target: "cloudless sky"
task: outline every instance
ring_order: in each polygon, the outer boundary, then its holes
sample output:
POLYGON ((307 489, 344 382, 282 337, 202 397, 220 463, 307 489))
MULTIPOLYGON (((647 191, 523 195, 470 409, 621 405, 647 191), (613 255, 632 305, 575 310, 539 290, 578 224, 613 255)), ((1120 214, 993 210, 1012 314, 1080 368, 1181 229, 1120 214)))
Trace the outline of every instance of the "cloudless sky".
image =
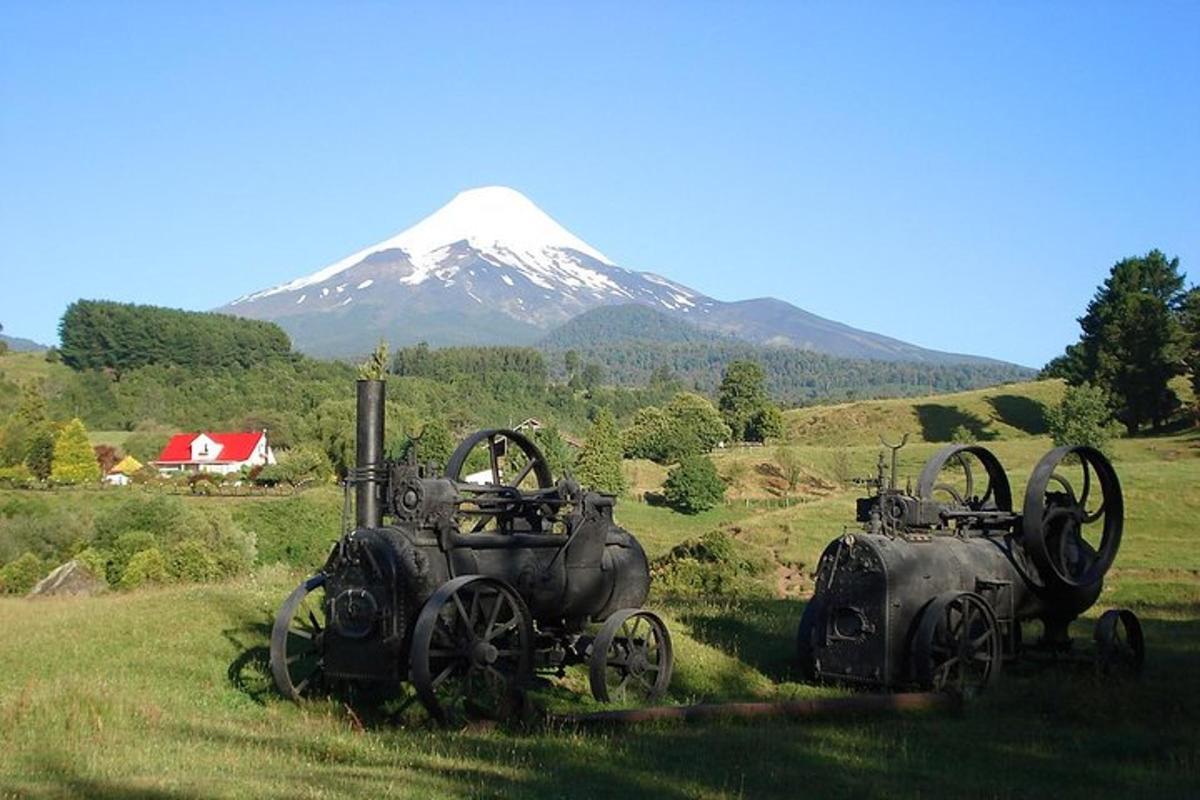
POLYGON ((1200 3, 441 3, 74 3, 2 1, 0 7, 0 316, 6 333, 54 342, 60 313, 76 297, 107 298, 202 309, 309 272, 406 228, 467 187, 511 185, 622 266, 659 272, 722 300, 774 295, 821 315, 933 348, 984 354, 1038 367, 1078 336, 1075 320, 1114 261, 1158 246, 1200 282, 1200 3))

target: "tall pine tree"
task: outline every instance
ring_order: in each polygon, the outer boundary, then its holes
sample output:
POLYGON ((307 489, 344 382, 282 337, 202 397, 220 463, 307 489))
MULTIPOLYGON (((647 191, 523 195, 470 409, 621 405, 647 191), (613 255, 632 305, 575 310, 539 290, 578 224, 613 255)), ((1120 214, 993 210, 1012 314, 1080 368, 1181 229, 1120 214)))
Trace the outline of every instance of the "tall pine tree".
POLYGON ((74 484, 98 481, 100 477, 100 470, 83 424, 79 419, 75 418, 63 428, 55 440, 50 478, 57 483, 74 484))
POLYGON ((576 476, 583 486, 590 489, 611 494, 618 494, 626 487, 622 470, 622 442, 614 417, 607 408, 603 408, 597 415, 588 433, 587 438, 578 458, 576 476))
POLYGON ((1066 353, 1048 364, 1044 375, 1065 378, 1072 386, 1090 382, 1103 388, 1114 401, 1117 417, 1134 435, 1147 420, 1158 429, 1179 403, 1167 383, 1182 370, 1181 331, 1177 312, 1183 299, 1184 276, 1179 272, 1179 258, 1169 259, 1159 250, 1153 250, 1144 256, 1127 258, 1115 264, 1079 320, 1082 331, 1079 342, 1068 347, 1066 353))

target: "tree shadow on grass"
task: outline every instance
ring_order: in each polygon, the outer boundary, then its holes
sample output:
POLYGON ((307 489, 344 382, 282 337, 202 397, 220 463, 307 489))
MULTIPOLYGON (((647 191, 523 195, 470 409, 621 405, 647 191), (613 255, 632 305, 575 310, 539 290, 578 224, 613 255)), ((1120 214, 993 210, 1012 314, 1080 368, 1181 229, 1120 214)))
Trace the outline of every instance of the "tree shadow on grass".
POLYGON ((975 415, 967 413, 956 407, 938 404, 926 403, 915 406, 923 437, 926 442, 949 442, 954 440, 955 434, 960 428, 966 431, 973 442, 988 441, 997 438, 997 434, 986 427, 987 422, 975 415))
POLYGON ((999 395, 986 398, 996 415, 997 419, 1001 422, 1031 435, 1044 435, 1048 430, 1045 415, 1046 407, 1041 402, 1025 396, 1013 395, 999 395))
POLYGON ((697 604, 681 615, 681 620, 690 626, 693 637, 747 664, 776 682, 795 681, 800 676, 795 664, 795 631, 806 603, 795 599, 747 599, 728 605, 697 604))

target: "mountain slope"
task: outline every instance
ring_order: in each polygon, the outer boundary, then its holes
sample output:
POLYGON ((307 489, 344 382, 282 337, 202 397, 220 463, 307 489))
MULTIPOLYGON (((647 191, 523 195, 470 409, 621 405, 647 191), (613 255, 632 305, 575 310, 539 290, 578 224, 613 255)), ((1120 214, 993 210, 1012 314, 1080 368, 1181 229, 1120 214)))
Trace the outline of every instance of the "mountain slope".
POLYGON ((934 363, 990 363, 989 359, 934 351, 838 323, 771 297, 724 303, 657 274, 625 269, 560 225, 520 193, 502 186, 463 191, 438 211, 399 234, 357 252, 307 276, 240 297, 218 310, 276 322, 288 331, 299 350, 322 356, 352 355, 366 351, 381 337, 400 345, 424 341, 434 344, 524 344, 582 313, 598 307, 637 304, 699 327, 759 344, 784 345, 842 357, 934 363))
POLYGON ((15 337, 4 334, 0 334, 0 342, 4 342, 8 347, 8 349, 14 352, 32 352, 46 350, 47 346, 32 340, 20 337, 15 337))

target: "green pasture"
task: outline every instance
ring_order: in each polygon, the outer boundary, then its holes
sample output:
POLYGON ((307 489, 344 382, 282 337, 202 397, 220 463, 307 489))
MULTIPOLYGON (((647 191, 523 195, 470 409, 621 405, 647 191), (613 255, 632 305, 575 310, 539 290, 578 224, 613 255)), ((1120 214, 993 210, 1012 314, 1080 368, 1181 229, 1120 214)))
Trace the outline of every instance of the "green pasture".
MULTIPOLYGON (((622 730, 582 730, 551 724, 446 731, 431 729, 416 714, 393 720, 333 699, 292 705, 273 694, 264 670, 270 617, 304 572, 271 565, 276 556, 319 563, 322 547, 336 535, 341 499, 331 488, 293 498, 187 498, 194 503, 236 502, 235 520, 258 534, 261 565, 252 575, 230 583, 151 589, 84 599, 0 599, 0 797, 200 798, 485 797, 575 798, 942 797, 1023 798, 1195 797, 1200 781, 1200 565, 1196 519, 1200 519, 1200 435, 1187 433, 1114 442, 1113 453, 1125 492, 1127 519, 1123 548, 1098 605, 1073 628, 1081 647, 1087 647, 1093 621, 1106 607, 1131 606, 1144 620, 1148 645, 1147 671, 1138 683, 1104 679, 1086 668, 1021 666, 1005 673, 993 690, 958 711, 881 717, 652 725, 622 730)), ((855 476, 873 473, 878 453, 873 431, 859 430, 846 417, 822 416, 854 443, 838 449, 819 434, 790 443, 805 465, 806 479, 784 498, 773 470, 774 448, 731 449, 715 455, 719 470, 744 460, 746 483, 723 507, 690 517, 655 504, 653 468, 631 464, 634 491, 618 505, 617 518, 657 557, 679 542, 719 528, 775 568, 810 574, 823 545, 853 522, 855 476)), ((680 703, 837 695, 845 690, 799 683, 792 661, 794 631, 806 599, 803 590, 782 590, 768 573, 769 592, 761 598, 685 600, 653 595, 650 603, 670 621, 678 666, 669 701, 680 703)), ((1005 431, 989 444, 1007 466, 1018 505, 1029 471, 1051 444, 1040 431, 1005 431)), ((536 702, 555 711, 593 709, 576 670, 537 689, 536 702)), ((2 503, 70 503, 83 515, 118 496, 107 492, 8 492, 2 503)), ((900 480, 914 479, 923 461, 941 445, 918 434, 900 455, 900 480)), ((975 412, 995 407, 981 391, 975 412)))

